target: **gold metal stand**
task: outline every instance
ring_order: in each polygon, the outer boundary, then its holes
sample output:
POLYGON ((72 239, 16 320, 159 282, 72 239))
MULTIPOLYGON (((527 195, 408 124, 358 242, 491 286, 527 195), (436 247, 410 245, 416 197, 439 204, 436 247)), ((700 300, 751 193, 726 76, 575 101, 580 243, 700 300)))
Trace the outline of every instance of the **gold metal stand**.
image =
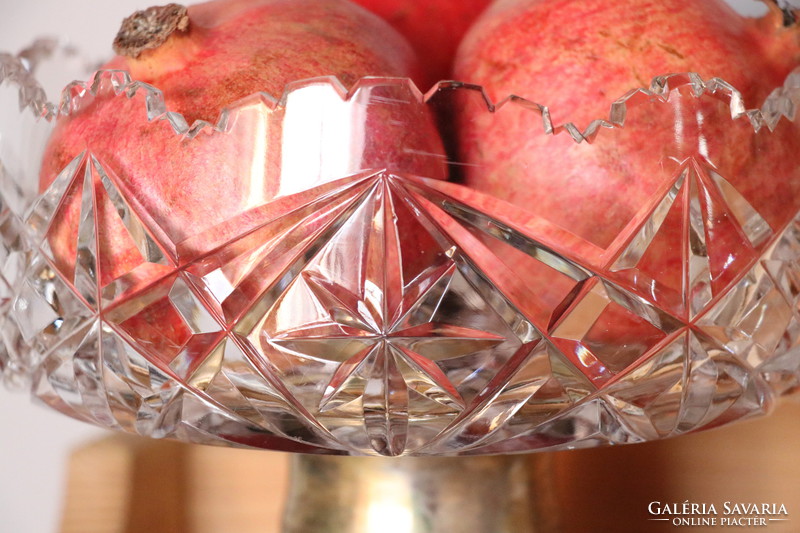
POLYGON ((368 458, 313 456, 296 456, 292 459, 290 491, 283 524, 284 533, 538 533, 551 530, 556 521, 556 504, 552 491, 547 492, 547 485, 552 478, 552 454, 540 454, 536 456, 502 456, 455 458, 368 458), (538 469, 537 475, 530 475, 530 468, 538 469))

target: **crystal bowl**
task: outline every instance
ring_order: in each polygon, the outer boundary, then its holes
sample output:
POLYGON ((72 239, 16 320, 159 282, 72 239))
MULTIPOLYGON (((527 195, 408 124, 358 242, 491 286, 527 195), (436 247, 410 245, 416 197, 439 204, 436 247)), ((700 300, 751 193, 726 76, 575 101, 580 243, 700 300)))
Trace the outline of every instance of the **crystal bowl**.
POLYGON ((608 116, 581 129, 572 123, 554 124, 547 108, 514 95, 494 104, 478 86, 443 81, 424 94, 406 79, 365 78, 349 89, 330 77, 294 82, 279 99, 261 93, 231 105, 214 124, 188 121, 168 108, 159 91, 116 70, 82 74, 85 64, 73 53, 44 40, 19 55, 0 54, 0 371, 7 386, 30 388, 34 396, 63 413, 94 424, 156 438, 312 453, 367 455, 443 455, 503 453, 641 442, 702 430, 768 412, 778 398, 798 388, 800 325, 800 171, 796 164, 800 141, 794 112, 800 89, 800 74, 794 73, 757 109, 746 109, 738 92, 724 81, 687 74, 663 76, 615 101, 608 116), (646 188, 630 213, 614 212, 590 224, 606 224, 614 238, 592 239, 580 204, 567 205, 549 220, 538 213, 536 203, 497 198, 458 183, 465 173, 483 170, 457 150, 461 129, 496 130, 521 121, 530 124, 528 143, 552 143, 554 157, 566 149, 588 160, 637 139, 652 152, 646 188), (219 195, 190 228, 179 221, 187 200, 153 197, 132 186, 137 159, 153 149, 110 151, 89 135, 52 176, 42 166, 48 140, 59 123, 95 112, 100 103, 139 112, 115 137, 129 144, 132 132, 158 145, 165 178, 190 159, 212 152, 219 195), (421 149, 402 117, 437 117, 446 153, 421 149), (48 100, 43 80, 90 79, 68 84, 58 99, 48 100), (118 260, 120 238, 136 256, 122 272, 107 267, 118 260), (446 169, 452 180, 433 179, 437 168, 446 169), (386 144, 386 122, 391 122, 393 143, 386 144))

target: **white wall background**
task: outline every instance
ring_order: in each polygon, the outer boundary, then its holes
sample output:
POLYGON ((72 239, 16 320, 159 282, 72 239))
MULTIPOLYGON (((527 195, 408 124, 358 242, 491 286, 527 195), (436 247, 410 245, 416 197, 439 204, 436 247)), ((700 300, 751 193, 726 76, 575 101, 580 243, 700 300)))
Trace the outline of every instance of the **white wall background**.
MULTIPOLYGON (((0 388, 0 533, 55 533, 57 529, 66 460, 71 449, 81 442, 100 436, 102 432, 33 404, 22 394, 12 394, 0 388)), ((161 2, 157 0, 0 0, 0 51, 17 51, 29 43, 34 36, 51 35, 66 37, 82 50, 89 50, 98 54, 109 49, 120 20, 132 12, 161 2)), ((728 0, 738 9, 747 14, 755 15, 764 12, 764 6, 756 0, 728 0)))

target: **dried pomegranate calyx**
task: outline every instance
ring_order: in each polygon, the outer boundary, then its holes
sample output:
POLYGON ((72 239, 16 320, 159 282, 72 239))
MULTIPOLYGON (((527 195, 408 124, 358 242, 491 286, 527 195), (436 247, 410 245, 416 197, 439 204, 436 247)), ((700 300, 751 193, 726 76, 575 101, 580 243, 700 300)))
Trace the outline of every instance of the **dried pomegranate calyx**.
POLYGON ((162 6, 154 6, 135 13, 123 20, 121 27, 113 43, 113 49, 116 54, 133 58, 138 58, 143 51, 160 47, 175 31, 186 32, 189 27, 189 20, 187 8, 182 5, 172 3, 162 6))
POLYGON ((762 0, 768 7, 771 11, 777 14, 782 18, 782 27, 789 28, 796 27, 798 24, 799 10, 788 5, 784 5, 778 0, 762 0))

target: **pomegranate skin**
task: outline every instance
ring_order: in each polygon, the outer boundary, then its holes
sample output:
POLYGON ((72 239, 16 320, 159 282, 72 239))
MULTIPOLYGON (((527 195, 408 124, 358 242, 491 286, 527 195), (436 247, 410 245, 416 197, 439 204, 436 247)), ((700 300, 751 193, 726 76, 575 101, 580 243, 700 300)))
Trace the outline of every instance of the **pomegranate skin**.
MULTIPOLYGON (((134 58, 117 56, 102 68, 128 70, 134 80, 147 83, 161 90, 167 109, 182 114, 190 125, 195 119, 215 122, 222 110, 257 92, 280 97, 288 83, 321 76, 335 76, 347 89, 364 76, 412 78, 420 71, 411 48, 390 26, 367 10, 343 0, 220 0, 188 7, 189 30, 172 34, 165 43, 134 58)), ((256 96, 251 104, 237 105, 238 120, 232 134, 214 133, 183 141, 165 121, 148 123, 142 99, 100 94, 88 107, 60 120, 50 140, 41 169, 40 187, 43 191, 74 158, 86 150, 112 173, 136 210, 153 218, 171 246, 223 224, 228 226, 186 252, 187 261, 272 216, 268 207, 249 213, 256 197, 261 205, 286 194, 285 190, 303 191, 303 185, 285 185, 291 177, 283 176, 282 115, 268 112, 256 96), (259 135, 267 137, 263 174, 254 192, 253 166, 259 145, 254 139, 259 135)), ((446 177, 442 144, 431 115, 420 106, 411 113, 400 106, 385 105, 365 117, 366 142, 361 155, 364 168, 384 168, 442 179, 446 177)), ((101 287, 128 272, 142 261, 109 201, 97 206, 98 223, 103 225, 99 271, 101 287)), ((68 274, 74 267, 81 198, 74 194, 65 199, 64 208, 48 232, 56 263, 68 274)), ((339 176, 320 173, 308 188, 339 176)), ((102 197, 102 184, 96 183, 98 197, 102 197)))
MULTIPOLYGON (((131 98, 104 90, 69 115, 60 117, 47 146, 40 173, 40 188, 43 192, 70 163, 83 154, 83 161, 47 229, 46 243, 56 269, 89 300, 98 299, 105 322, 166 371, 189 377, 226 332, 194 323, 193 311, 178 306, 195 305, 180 270, 202 284, 220 268, 236 287, 229 296, 216 296, 206 284, 204 298, 218 319, 232 326, 290 264, 303 258, 305 247, 335 223, 355 194, 347 191, 331 200, 346 177, 380 169, 444 180, 447 176, 443 145, 432 116, 407 79, 419 73, 411 46, 380 18, 345 0, 219 0, 188 7, 188 29, 171 33, 164 43, 133 58, 117 56, 103 68, 128 70, 133 79, 160 89, 168 111, 181 113, 189 124, 199 119, 215 123, 223 110, 229 111, 222 131, 207 126, 192 138, 177 134, 167 120, 148 121, 144 88, 131 98), (87 220, 85 184, 87 174, 93 182, 94 259, 77 246, 87 238, 79 232, 87 220), (167 259, 145 257, 132 237, 144 235, 139 227, 129 231, 124 222, 146 226, 167 259), (95 160, 125 201, 126 209, 114 202, 95 160), (359 80, 369 76, 395 79, 391 82, 359 80), (95 280, 100 292, 90 295, 95 280), (329 79, 293 83, 323 76, 329 79), (86 284, 87 271, 96 278, 86 284)), ((428 257, 424 241, 411 236, 405 245, 419 251, 417 263, 428 257)))
MULTIPOLYGON (((582 129, 595 119, 608 119, 612 103, 632 89, 648 87, 652 77, 674 73, 696 72, 706 79, 720 77, 741 92, 746 108, 757 108, 800 62, 799 30, 783 27, 783 17, 776 7, 762 19, 743 18, 721 0, 644 0, 613 2, 598 0, 500 0, 491 5, 466 36, 458 52, 453 73, 457 80, 482 85, 494 102, 513 94, 548 107, 554 125, 572 122, 582 129)), ((789 175, 799 156, 797 136, 786 132, 794 126, 779 125, 780 143, 755 138, 745 118, 733 123, 726 105, 684 97, 685 108, 661 104, 643 105, 632 111, 620 131, 601 130, 591 146, 577 145, 564 133, 551 137, 543 134, 536 116, 512 105, 491 115, 478 105, 468 106, 457 118, 459 159, 466 162, 463 181, 471 187, 530 210, 603 250, 608 249, 634 217, 673 176, 669 161, 695 158, 717 168, 775 228, 794 210, 797 184, 775 182, 775 176, 789 175), (710 143, 712 155, 702 152, 710 143), (684 127, 679 136, 675 124, 684 127)), ((568 245, 566 249, 580 256, 582 247, 568 245)))
POLYGON ((492 1, 490 0, 433 0, 421 1, 399 0, 354 0, 359 4, 379 15, 407 38, 417 53, 423 68, 418 81, 421 90, 425 91, 437 82, 450 78, 453 60, 459 44, 463 37, 474 21, 492 1))

